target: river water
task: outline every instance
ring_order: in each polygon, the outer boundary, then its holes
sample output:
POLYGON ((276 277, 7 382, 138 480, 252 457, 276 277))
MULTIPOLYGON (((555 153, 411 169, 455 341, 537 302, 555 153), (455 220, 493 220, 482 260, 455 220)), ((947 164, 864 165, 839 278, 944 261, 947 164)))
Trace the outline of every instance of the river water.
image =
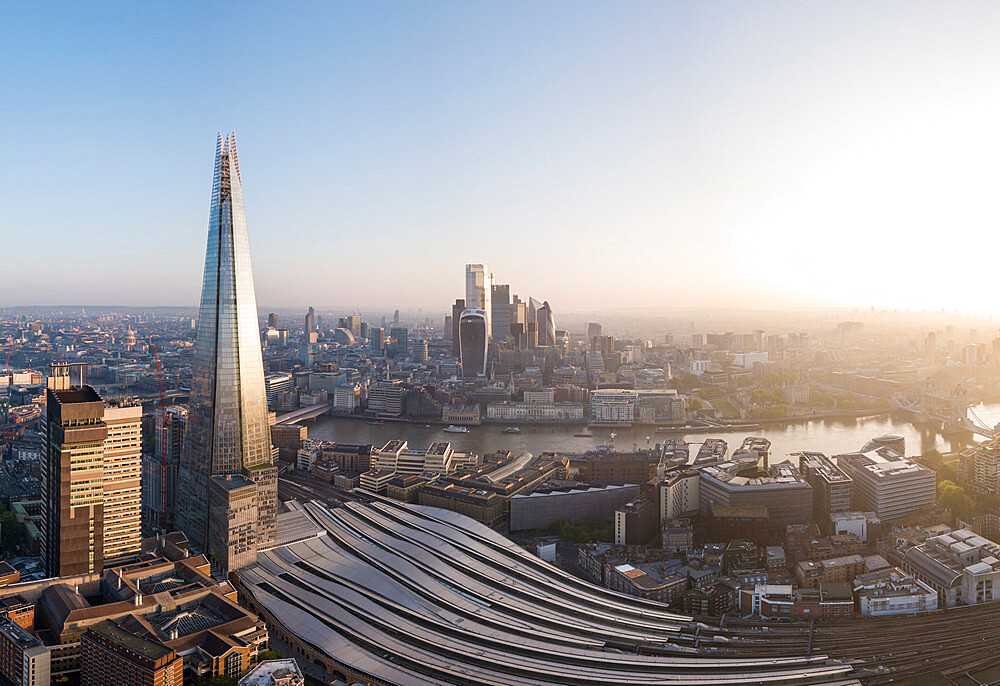
MULTIPOLYGON (((608 441, 611 429, 592 429, 593 438, 575 437, 574 433, 587 431, 583 426, 538 426, 522 425, 520 434, 503 434, 500 425, 471 426, 467 434, 445 433, 442 426, 388 422, 374 426, 358 419, 323 416, 306 424, 310 438, 348 443, 381 445, 392 439, 406 439, 413 448, 426 446, 435 441, 450 441, 456 450, 485 454, 505 448, 519 454, 551 451, 567 453, 584 452, 608 441)), ((970 441, 916 427, 903 416, 884 416, 864 419, 833 419, 769 426, 751 435, 762 435, 772 441, 771 462, 784 461, 790 453, 806 450, 823 452, 829 455, 859 450, 870 438, 889 433, 901 435, 906 439, 907 455, 918 455, 933 448, 942 452, 958 451, 970 441)), ((651 445, 678 434, 656 434, 649 428, 616 428, 615 448, 621 451, 651 445)), ((682 437, 690 443, 699 443, 707 437, 719 437, 728 441, 730 452, 738 447, 748 431, 716 431, 708 434, 686 434, 682 437)), ((1000 402, 973 407, 977 416, 991 427, 1000 421, 1000 402)))

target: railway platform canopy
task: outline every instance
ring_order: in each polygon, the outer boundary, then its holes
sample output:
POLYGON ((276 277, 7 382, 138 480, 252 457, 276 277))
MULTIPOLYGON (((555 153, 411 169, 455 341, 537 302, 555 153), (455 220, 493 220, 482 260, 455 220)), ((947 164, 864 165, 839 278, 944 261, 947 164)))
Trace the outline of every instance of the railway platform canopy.
POLYGON ((268 621, 271 632, 331 677, 380 684, 544 685, 549 684, 691 685, 764 684, 802 684, 857 685, 850 665, 821 654, 782 656, 741 655, 736 637, 719 628, 673 612, 660 603, 639 599, 587 583, 541 560, 489 528, 457 513, 378 498, 368 503, 349 502, 332 508, 315 501, 294 505, 297 531, 309 531, 305 518, 325 534, 292 541, 259 554, 257 564, 239 572, 237 582, 247 603, 268 621))

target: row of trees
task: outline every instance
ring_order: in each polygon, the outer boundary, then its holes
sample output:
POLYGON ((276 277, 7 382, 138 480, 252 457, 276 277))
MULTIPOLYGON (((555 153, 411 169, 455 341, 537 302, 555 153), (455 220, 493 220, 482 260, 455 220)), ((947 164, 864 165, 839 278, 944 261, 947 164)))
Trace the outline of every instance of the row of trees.
POLYGON ((613 540, 613 527, 611 523, 595 517, 589 517, 574 523, 568 519, 562 519, 549 526, 545 533, 557 536, 562 540, 580 543, 609 542, 613 540))

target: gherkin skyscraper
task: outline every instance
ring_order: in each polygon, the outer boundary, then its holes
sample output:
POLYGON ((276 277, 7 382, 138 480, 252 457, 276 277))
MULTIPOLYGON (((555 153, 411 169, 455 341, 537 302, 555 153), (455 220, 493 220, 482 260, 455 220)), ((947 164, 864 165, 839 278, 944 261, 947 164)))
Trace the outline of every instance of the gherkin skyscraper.
POLYGON ((258 319, 239 165, 234 134, 224 139, 220 133, 217 144, 204 275, 196 340, 187 425, 178 476, 178 523, 192 543, 201 547, 226 572, 254 563, 258 547, 274 540, 277 497, 277 477, 270 440, 258 319))

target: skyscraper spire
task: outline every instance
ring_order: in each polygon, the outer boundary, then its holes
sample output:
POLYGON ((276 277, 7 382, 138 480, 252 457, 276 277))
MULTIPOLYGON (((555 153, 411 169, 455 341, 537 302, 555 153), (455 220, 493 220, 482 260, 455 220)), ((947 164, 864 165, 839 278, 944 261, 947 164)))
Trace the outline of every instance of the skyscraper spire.
POLYGON ((193 544, 201 547, 226 571, 255 562, 257 544, 273 541, 276 511, 276 471, 272 461, 256 303, 241 183, 234 136, 218 136, 203 285, 194 358, 188 422, 179 473, 178 522, 193 544))

